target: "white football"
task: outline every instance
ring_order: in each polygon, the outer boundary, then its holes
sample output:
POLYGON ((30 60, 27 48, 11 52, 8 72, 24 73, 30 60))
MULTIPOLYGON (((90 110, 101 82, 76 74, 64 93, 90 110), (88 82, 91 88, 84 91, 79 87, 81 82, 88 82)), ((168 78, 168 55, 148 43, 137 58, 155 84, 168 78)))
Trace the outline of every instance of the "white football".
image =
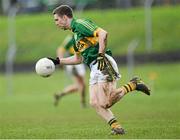
POLYGON ((55 70, 55 66, 52 60, 51 60, 47 58, 43 58, 39 59, 36 63, 35 68, 37 74, 43 77, 48 77, 53 74, 53 73, 55 70))

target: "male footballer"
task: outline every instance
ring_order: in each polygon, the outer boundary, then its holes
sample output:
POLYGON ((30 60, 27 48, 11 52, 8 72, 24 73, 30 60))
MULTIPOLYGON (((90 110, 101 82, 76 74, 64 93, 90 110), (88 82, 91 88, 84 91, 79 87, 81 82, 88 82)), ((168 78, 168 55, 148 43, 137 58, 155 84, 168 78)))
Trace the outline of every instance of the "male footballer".
POLYGON ((120 76, 117 65, 115 61, 112 56, 112 54, 110 50, 106 48, 106 45, 108 33, 103 29, 91 21, 86 19, 77 19, 73 17, 73 13, 72 8, 67 5, 62 5, 53 10, 53 12, 55 23, 57 26, 64 30, 68 30, 72 31, 74 35, 73 37, 75 54, 73 56, 65 58, 55 58, 57 59, 50 58, 54 63, 56 65, 61 64, 66 65, 70 65, 79 64, 82 62, 86 64, 90 69, 89 89, 90 95, 90 104, 103 119, 110 125, 112 134, 121 134, 119 135, 125 134, 125 131, 117 120, 114 115, 110 109, 112 105, 119 101, 123 96, 130 92, 135 90, 140 91, 150 96, 150 91, 146 85, 137 77, 136 77, 131 80, 126 84, 116 89, 116 83, 120 76))

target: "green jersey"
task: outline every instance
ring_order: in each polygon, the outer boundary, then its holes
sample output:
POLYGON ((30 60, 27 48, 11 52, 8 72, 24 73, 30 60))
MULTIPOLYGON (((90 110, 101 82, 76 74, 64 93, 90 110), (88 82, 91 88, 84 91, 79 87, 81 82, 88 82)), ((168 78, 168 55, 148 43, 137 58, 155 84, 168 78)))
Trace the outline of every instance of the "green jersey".
MULTIPOLYGON (((98 39, 97 32, 100 28, 95 24, 91 21, 86 19, 73 19, 71 23, 71 27, 72 31, 74 34, 74 49, 77 54, 81 54, 81 55, 83 58, 84 63, 88 65, 89 66, 92 61, 96 60, 98 55, 99 49, 99 44, 98 39)), ((106 53, 110 55, 111 55, 111 51, 110 50, 106 50, 106 53)))
POLYGON ((63 55, 67 56, 65 57, 71 56, 75 54, 74 47, 74 39, 72 35, 68 35, 68 37, 67 35, 63 42, 58 49, 57 52, 63 53, 63 55))
POLYGON ((67 36, 64 42, 64 47, 65 51, 71 56, 74 55, 74 48, 73 50, 74 44, 74 40, 73 36, 67 36))

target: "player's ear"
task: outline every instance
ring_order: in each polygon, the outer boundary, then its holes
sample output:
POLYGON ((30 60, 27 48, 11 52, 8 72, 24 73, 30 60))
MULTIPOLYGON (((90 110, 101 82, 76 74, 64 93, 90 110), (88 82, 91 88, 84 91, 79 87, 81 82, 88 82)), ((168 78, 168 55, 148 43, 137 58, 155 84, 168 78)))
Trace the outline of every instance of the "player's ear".
POLYGON ((64 14, 62 17, 63 20, 66 20, 67 18, 66 14, 65 16, 64 14))

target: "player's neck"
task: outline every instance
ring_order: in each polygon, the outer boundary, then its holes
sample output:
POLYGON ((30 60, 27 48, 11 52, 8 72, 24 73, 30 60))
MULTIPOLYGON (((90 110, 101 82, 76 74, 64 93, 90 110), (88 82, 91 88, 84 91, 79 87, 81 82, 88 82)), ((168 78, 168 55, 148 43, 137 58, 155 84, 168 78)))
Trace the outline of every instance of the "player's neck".
POLYGON ((67 24, 69 31, 71 28, 71 23, 73 19, 74 18, 70 18, 67 20, 67 24))

